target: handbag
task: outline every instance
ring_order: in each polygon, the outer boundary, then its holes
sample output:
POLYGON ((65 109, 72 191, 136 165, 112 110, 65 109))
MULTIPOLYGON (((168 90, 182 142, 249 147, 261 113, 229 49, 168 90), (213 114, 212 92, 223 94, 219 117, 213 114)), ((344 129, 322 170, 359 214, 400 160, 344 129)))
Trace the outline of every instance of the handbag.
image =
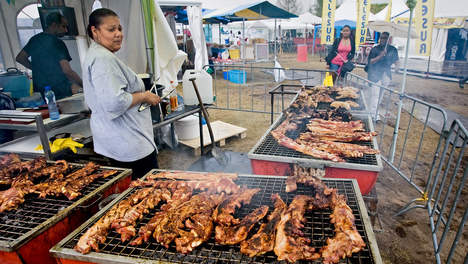
MULTIPOLYGON (((351 72, 355 67, 354 63, 349 60, 343 64, 340 69, 340 76, 344 76, 346 72, 351 72)), ((336 54, 341 57, 343 61, 345 60, 340 54, 336 54)))

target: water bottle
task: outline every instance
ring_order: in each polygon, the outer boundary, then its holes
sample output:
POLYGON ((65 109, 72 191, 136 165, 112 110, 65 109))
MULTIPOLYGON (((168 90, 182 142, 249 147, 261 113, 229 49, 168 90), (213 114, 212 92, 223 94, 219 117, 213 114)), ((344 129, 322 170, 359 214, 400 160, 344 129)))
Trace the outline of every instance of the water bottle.
POLYGON ((48 106, 49 114, 49 116, 51 120, 55 120, 59 119, 60 114, 59 113, 58 108, 56 104, 55 95, 50 86, 46 86, 45 88, 44 95, 46 102, 48 106))

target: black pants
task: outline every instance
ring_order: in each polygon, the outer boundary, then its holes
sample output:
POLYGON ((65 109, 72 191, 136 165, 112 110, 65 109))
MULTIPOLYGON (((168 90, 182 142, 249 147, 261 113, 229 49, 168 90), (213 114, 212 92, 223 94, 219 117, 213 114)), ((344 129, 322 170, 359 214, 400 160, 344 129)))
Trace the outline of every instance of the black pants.
POLYGON ((150 171, 151 169, 155 169, 158 168, 157 154, 155 149, 152 153, 145 157, 141 159, 131 162, 124 162, 113 160, 112 161, 113 165, 117 167, 129 168, 133 170, 132 179, 134 180, 140 178, 150 171))

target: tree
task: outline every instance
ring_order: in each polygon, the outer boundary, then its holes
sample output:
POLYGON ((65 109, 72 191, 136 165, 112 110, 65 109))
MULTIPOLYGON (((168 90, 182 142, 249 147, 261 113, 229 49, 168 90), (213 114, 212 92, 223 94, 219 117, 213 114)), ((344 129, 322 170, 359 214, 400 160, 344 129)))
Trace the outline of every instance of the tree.
POLYGON ((298 0, 278 0, 278 6, 286 10, 291 13, 296 14, 301 10, 301 7, 298 0))
POLYGON ((384 3, 382 4, 371 4, 371 8, 370 9, 371 13, 376 14, 378 13, 385 8, 388 4, 384 3))
POLYGON ((315 12, 314 12, 311 10, 308 11, 313 14, 315 13, 316 16, 321 17, 322 17, 323 5, 323 0, 316 0, 315 6, 314 9, 315 12))

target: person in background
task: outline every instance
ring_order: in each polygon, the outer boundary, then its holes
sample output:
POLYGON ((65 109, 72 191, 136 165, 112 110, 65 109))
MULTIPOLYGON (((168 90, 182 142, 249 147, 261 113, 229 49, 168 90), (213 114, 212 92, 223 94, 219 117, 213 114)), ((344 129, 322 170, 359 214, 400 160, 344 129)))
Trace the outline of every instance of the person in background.
MULTIPOLYGON (((368 80, 373 81, 371 82, 379 83, 386 87, 391 83, 391 67, 394 63, 396 69, 399 69, 399 63, 398 50, 393 46, 387 43, 390 36, 388 32, 383 32, 380 36, 379 40, 379 44, 373 47, 370 52, 368 58, 368 62, 365 68, 365 72, 366 70, 368 75, 368 80)), ((370 109, 371 113, 375 113, 375 118, 377 122, 380 119, 378 113, 378 106, 381 100, 380 89, 374 86, 375 87, 370 87, 369 93, 370 99, 370 109)))
POLYGON ((32 37, 16 57, 16 61, 25 67, 32 70, 34 91, 39 92, 43 95, 45 86, 50 86, 54 92, 57 100, 69 96, 80 91, 83 85, 82 80, 78 74, 72 70, 69 61, 72 60, 65 44, 59 37, 63 36, 67 31, 67 21, 60 13, 55 12, 49 14, 46 18, 46 24, 47 28, 42 32, 32 37))
POLYGON ((109 9, 101 8, 92 12, 89 17, 89 23, 87 30, 89 37, 93 40, 86 55, 83 65, 83 79, 85 100, 92 112, 90 122, 95 152, 111 159, 115 166, 133 169, 133 179, 139 178, 144 175, 150 170, 158 167, 157 156, 157 149, 155 144, 151 117, 149 107, 142 111, 138 111, 140 104, 144 103, 157 106, 161 99, 154 93, 145 90, 143 81, 114 54, 121 48, 123 36, 119 18, 116 13, 109 9))
POLYGON ((340 38, 336 39, 333 44, 332 48, 329 53, 325 59, 327 63, 329 69, 336 72, 336 74, 332 73, 334 81, 336 80, 337 76, 344 76, 345 72, 340 70, 343 64, 354 58, 355 54, 355 43, 353 38, 351 34, 351 26, 345 25, 342 29, 340 34, 340 38))

